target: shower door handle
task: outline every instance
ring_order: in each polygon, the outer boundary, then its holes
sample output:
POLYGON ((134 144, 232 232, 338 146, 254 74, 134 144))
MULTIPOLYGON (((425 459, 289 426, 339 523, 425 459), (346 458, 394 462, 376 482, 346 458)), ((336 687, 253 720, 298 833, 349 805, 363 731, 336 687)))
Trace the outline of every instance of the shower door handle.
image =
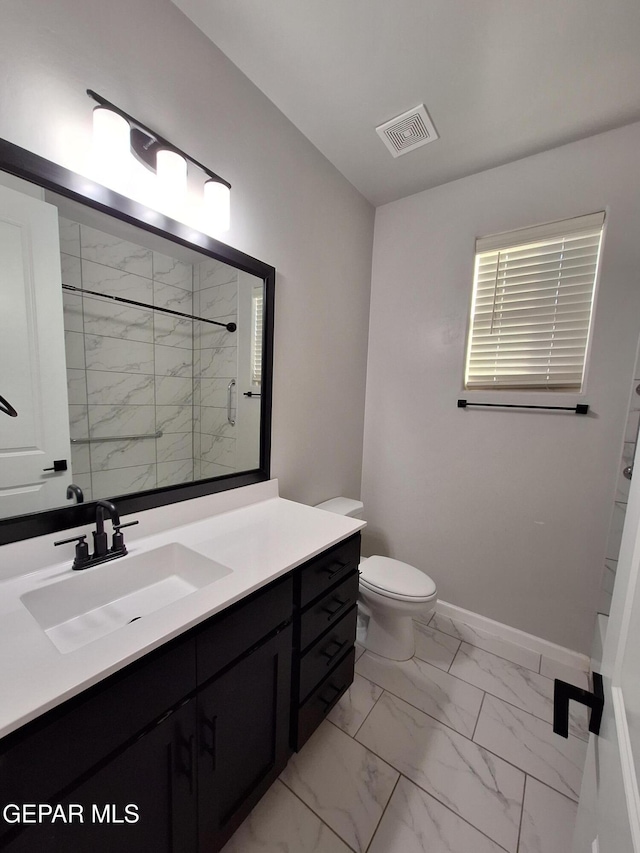
POLYGON ((236 383, 235 379, 233 379, 228 383, 227 396, 227 418, 230 425, 235 425, 235 419, 232 418, 232 390, 236 383))

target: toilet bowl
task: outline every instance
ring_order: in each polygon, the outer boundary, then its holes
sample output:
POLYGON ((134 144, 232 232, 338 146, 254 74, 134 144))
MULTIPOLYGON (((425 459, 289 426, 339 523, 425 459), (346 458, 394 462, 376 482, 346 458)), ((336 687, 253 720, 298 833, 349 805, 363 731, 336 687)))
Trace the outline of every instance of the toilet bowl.
MULTIPOLYGON (((432 579, 414 566, 388 557, 373 556, 360 559, 359 611, 368 618, 367 632, 361 643, 366 649, 383 657, 398 661, 410 659, 415 653, 414 618, 424 620, 435 608, 438 593, 432 579)), ((359 501, 340 497, 319 504, 317 508, 347 516, 362 518, 363 503, 359 501)))

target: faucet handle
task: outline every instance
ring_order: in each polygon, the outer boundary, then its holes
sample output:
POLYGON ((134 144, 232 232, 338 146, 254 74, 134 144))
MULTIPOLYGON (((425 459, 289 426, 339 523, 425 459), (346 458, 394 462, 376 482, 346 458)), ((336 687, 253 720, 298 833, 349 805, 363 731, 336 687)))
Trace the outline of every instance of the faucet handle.
POLYGON ((86 540, 86 534, 55 542, 54 541, 54 546, 76 542, 75 557, 72 568, 75 570, 85 568, 90 561, 89 550, 86 540))
POLYGON ((127 550, 124 543, 124 538, 121 530, 124 528, 136 525, 140 522, 136 520, 125 524, 113 525, 114 535, 113 533, 112 547, 111 549, 112 553, 126 554, 127 550))

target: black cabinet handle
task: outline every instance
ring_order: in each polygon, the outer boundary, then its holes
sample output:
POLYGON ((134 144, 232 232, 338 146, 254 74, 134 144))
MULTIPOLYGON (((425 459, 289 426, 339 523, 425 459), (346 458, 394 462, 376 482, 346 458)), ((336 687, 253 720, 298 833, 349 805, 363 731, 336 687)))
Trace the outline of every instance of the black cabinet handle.
POLYGON ((195 788, 195 738, 193 734, 186 739, 182 737, 179 732, 177 736, 178 742, 178 758, 176 762, 176 768, 179 773, 183 773, 189 780, 189 793, 193 795, 195 788), (188 764, 182 762, 181 755, 184 751, 188 757, 188 764))
POLYGON ((589 732, 599 735, 604 705, 604 694, 602 677, 599 673, 593 672, 593 692, 588 691, 567 683, 559 679, 555 679, 554 686, 553 732, 568 739, 569 727, 569 701, 572 700, 585 705, 590 708, 589 723, 589 732))
POLYGON ((328 579, 331 579, 345 569, 349 564, 345 562, 335 561, 329 565, 323 568, 319 571, 328 575, 328 579), (337 565, 337 568, 333 569, 333 565, 337 565))
POLYGON ((331 619, 337 615, 343 608, 347 607, 350 603, 349 599, 343 601, 336 597, 334 597, 333 602, 334 606, 332 607, 328 605, 322 608, 323 612, 329 614, 329 619, 331 619))
POLYGON ((202 737, 202 751, 210 755, 212 760, 212 770, 216 771, 216 729, 217 717, 215 716, 210 719, 204 716, 202 718, 202 726, 203 730, 202 737), (205 728, 211 733, 211 743, 210 745, 206 743, 205 728))
POLYGON ((337 641, 336 639, 332 639, 327 645, 324 650, 320 654, 323 656, 327 657, 326 665, 329 666, 332 662, 342 651, 349 641, 346 640, 342 642, 337 641), (328 649, 333 645, 338 646, 334 652, 329 652, 328 649))
POLYGON ((338 699, 344 689, 346 685, 337 686, 332 683, 328 685, 326 689, 334 691, 333 695, 328 699, 324 698, 321 694, 319 697, 319 702, 325 706, 325 714, 329 709, 338 699))

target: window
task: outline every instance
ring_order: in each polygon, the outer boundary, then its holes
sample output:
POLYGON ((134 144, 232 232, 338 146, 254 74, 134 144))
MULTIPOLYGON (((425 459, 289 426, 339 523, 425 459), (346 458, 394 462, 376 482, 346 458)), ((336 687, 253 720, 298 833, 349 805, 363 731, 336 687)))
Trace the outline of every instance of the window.
POLYGON ((476 240, 475 274, 465 378, 465 389, 486 388, 578 391, 582 389, 604 215, 599 213, 476 240))

